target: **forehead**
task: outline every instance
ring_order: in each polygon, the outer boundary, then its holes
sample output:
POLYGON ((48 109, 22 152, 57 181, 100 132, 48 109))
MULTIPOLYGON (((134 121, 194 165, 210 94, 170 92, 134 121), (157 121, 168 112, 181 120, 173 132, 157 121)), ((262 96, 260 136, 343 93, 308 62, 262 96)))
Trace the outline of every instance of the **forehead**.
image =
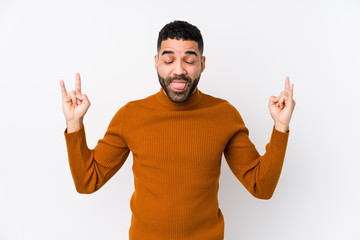
POLYGON ((159 53, 161 53, 165 50, 170 50, 174 52, 176 54, 182 54, 186 52, 187 51, 194 51, 198 53, 199 55, 198 43, 195 41, 191 40, 187 40, 179 39, 180 40, 174 39, 170 39, 169 37, 169 39, 162 41, 159 53))

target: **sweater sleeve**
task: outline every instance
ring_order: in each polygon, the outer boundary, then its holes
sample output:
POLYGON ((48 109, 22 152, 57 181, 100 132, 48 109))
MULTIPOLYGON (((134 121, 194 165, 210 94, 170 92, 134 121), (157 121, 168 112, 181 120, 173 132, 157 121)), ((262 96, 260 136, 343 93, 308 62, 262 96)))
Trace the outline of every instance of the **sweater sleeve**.
POLYGON ((65 129, 64 134, 67 147, 69 164, 76 189, 79 193, 93 193, 99 189, 121 168, 128 156, 130 151, 123 136, 123 128, 124 130, 126 104, 118 110, 112 119, 103 138, 98 141, 94 149, 89 149, 87 145, 84 125, 78 131, 67 133, 67 128, 65 129))
POLYGON ((231 114, 234 120, 235 127, 234 134, 229 141, 224 151, 225 158, 231 170, 237 178, 254 197, 262 199, 270 199, 274 192, 281 173, 287 145, 288 137, 290 132, 284 133, 277 130, 273 127, 270 140, 266 146, 266 151, 264 155, 260 156, 254 145, 249 138, 249 132, 236 108, 230 104, 229 105, 231 114))

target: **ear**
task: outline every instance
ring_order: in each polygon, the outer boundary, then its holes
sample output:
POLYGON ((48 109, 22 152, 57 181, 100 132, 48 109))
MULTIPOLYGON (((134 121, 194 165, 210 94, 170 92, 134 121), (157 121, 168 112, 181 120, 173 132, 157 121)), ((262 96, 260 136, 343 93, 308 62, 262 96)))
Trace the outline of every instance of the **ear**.
POLYGON ((201 72, 203 72, 205 68, 205 62, 206 58, 207 57, 203 56, 201 58, 201 72))
POLYGON ((155 63, 155 68, 157 71, 158 59, 158 55, 157 53, 154 57, 155 63))

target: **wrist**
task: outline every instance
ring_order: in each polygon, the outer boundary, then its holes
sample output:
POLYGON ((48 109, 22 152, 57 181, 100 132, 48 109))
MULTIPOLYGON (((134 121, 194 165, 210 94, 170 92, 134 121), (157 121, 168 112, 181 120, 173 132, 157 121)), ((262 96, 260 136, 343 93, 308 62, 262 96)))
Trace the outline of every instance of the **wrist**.
POLYGON ((274 125, 276 130, 281 132, 286 133, 289 131, 289 125, 287 124, 283 124, 275 122, 275 123, 274 125))
POLYGON ((80 130, 83 124, 83 123, 82 119, 80 119, 76 120, 66 121, 67 130, 67 134, 68 133, 74 132, 80 130))

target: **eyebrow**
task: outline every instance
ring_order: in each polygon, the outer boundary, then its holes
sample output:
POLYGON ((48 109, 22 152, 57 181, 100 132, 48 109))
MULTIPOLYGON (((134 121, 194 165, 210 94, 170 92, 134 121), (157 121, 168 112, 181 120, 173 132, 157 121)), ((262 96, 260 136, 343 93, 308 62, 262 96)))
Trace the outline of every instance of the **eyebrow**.
POLYGON ((196 52, 194 51, 186 51, 185 54, 191 54, 197 56, 198 56, 196 52))
POLYGON ((163 51, 161 55, 168 54, 174 54, 174 52, 172 51, 166 50, 164 51, 163 51))
MULTIPOLYGON (((174 52, 169 50, 164 50, 166 51, 163 51, 161 55, 170 54, 174 54, 174 52)), ((186 51, 185 54, 188 54, 198 56, 196 52, 194 51, 186 51)))

